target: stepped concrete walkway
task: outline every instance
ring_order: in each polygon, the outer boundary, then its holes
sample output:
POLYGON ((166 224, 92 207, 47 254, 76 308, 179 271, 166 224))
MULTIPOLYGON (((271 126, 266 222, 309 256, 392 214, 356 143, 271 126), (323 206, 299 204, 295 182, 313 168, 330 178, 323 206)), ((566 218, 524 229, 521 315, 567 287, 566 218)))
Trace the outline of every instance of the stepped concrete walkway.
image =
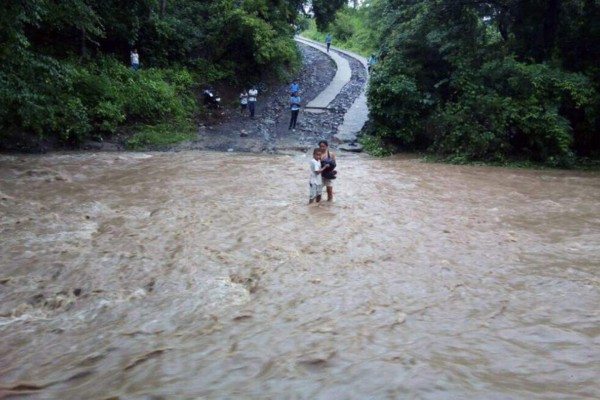
MULTIPOLYGON (((306 111, 314 111, 320 108, 326 108, 340 92, 343 87, 350 81, 351 75, 351 70, 348 61, 335 52, 340 52, 358 60, 367 70, 367 62, 366 58, 351 52, 331 47, 329 52, 326 51, 326 46, 318 42, 308 39, 296 36, 295 40, 300 43, 306 44, 327 54, 337 64, 337 72, 329 86, 320 94, 315 99, 308 103, 306 111)), ((336 140, 343 143, 348 142, 354 143, 356 140, 356 134, 361 130, 368 119, 368 112, 367 101, 365 92, 366 86, 345 114, 343 122, 338 128, 338 132, 334 136, 336 140)))

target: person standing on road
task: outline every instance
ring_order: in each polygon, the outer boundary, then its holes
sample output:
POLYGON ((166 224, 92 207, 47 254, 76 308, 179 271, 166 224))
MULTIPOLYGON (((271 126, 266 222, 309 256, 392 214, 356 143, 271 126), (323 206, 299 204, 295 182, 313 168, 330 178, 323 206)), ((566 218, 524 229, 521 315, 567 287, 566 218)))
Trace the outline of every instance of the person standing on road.
POLYGON ((301 99, 297 91, 291 94, 290 102, 291 116, 289 128, 287 129, 292 129, 295 133, 295 130, 297 119, 299 112, 301 104, 301 99))
POLYGON ((257 99, 258 92, 255 86, 252 86, 249 92, 248 93, 248 106, 250 113, 250 118, 254 118, 255 114, 255 110, 257 99))
POLYGON ((132 70, 137 71, 139 68, 139 55, 137 51, 138 50, 134 48, 131 52, 130 55, 131 66, 132 70))
POLYGON ((327 201, 329 202, 333 200, 333 180, 336 179, 336 175, 337 171, 335 171, 336 165, 336 157, 335 153, 329 150, 328 146, 328 142, 325 140, 321 140, 318 144, 321 151, 321 162, 322 166, 330 166, 327 170, 323 172, 322 177, 322 184, 326 187, 327 195, 327 201))
POLYGON ((329 52, 330 46, 332 42, 332 38, 330 34, 329 33, 326 37, 325 41, 326 43, 327 48, 327 52, 329 52))

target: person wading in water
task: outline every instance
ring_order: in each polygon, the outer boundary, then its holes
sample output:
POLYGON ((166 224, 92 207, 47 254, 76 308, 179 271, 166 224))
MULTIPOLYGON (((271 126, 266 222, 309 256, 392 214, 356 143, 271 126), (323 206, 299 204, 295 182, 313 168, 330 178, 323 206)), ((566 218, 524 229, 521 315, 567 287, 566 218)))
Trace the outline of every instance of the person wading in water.
POLYGON ((336 158, 335 153, 329 150, 328 146, 328 142, 325 140, 321 140, 318 145, 321 150, 321 158, 322 164, 328 164, 331 166, 322 176, 323 186, 327 187, 326 188, 327 194, 327 201, 333 201, 333 181, 336 177, 334 170, 336 166, 336 158))

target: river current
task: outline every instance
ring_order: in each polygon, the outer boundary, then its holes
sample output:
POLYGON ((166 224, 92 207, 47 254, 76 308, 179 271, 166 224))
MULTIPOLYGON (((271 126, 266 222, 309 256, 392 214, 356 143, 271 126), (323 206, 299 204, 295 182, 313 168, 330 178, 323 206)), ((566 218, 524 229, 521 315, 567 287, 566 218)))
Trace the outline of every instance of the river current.
POLYGON ((600 174, 425 164, 414 158, 373 159, 365 155, 339 154, 334 202, 308 206, 309 157, 303 154, 271 155, 199 152, 141 153, 57 154, 46 156, 0 156, 0 397, 47 399, 600 399, 600 174))

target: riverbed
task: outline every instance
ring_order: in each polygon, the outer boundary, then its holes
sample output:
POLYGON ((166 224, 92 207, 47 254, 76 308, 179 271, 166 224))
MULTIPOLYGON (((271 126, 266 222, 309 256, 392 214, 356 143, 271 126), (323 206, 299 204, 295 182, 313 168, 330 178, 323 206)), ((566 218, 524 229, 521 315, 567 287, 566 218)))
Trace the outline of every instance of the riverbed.
POLYGON ((131 399, 399 399, 583 399, 600 398, 600 204, 600 175, 593 173, 456 166, 424 163, 413 157, 377 159, 361 154, 339 154, 334 201, 308 206, 308 155, 299 153, 273 155, 200 152, 174 153, 75 153, 38 156, 0 155, 0 395, 38 399, 124 398, 131 399))

